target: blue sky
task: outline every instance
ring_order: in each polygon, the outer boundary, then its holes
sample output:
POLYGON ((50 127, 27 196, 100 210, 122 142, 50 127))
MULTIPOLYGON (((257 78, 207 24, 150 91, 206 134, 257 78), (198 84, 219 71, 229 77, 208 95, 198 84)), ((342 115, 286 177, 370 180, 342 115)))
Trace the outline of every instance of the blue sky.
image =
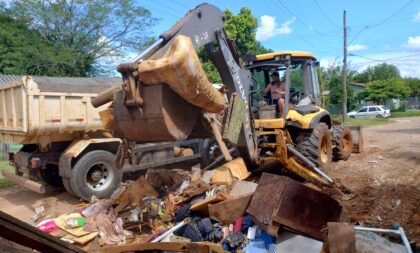
MULTIPOLYGON (((246 1, 208 0, 207 2, 216 5, 222 10, 229 8, 235 15, 244 6, 248 7, 258 19, 259 24, 257 39, 266 47, 275 51, 290 50, 310 51, 317 56, 323 66, 327 66, 334 62, 341 63, 343 54, 343 10, 347 10, 349 53, 358 56, 348 56, 351 69, 362 70, 368 66, 384 62, 390 63, 398 66, 403 76, 420 77, 420 1, 416 0, 311 0, 274 0, 246 1)), ((203 2, 194 0, 169 0, 165 1, 153 0, 145 0, 139 3, 150 10, 153 16, 161 20, 151 29, 153 34, 158 35, 166 30, 180 18, 184 16, 188 9, 193 7, 203 2)))

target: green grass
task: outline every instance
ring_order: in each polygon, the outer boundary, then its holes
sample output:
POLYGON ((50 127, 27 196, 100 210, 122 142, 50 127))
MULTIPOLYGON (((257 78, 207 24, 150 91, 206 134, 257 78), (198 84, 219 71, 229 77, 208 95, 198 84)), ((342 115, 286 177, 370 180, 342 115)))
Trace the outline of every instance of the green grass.
POLYGON ((412 111, 399 111, 391 112, 391 118, 395 118, 408 117, 413 117, 420 116, 420 110, 414 110, 412 111))
MULTIPOLYGON (((0 188, 7 188, 13 186, 14 184, 15 183, 11 182, 2 176, 1 172, 0 175, 0 188)), ((4 170, 10 171, 14 171, 14 169, 9 163, 9 161, 1 160, 0 161, 0 172, 4 170)))
MULTIPOLYGON (((395 121, 388 119, 379 118, 369 119, 354 119, 346 118, 346 120, 345 124, 348 125, 359 125, 365 127, 379 125, 394 123, 395 121)), ((342 118, 340 117, 333 117, 333 120, 336 121, 342 122, 342 118)))
POLYGON ((346 119, 346 125, 358 125, 366 127, 369 126, 380 125, 394 123, 395 121, 388 119, 377 118, 373 119, 346 119))

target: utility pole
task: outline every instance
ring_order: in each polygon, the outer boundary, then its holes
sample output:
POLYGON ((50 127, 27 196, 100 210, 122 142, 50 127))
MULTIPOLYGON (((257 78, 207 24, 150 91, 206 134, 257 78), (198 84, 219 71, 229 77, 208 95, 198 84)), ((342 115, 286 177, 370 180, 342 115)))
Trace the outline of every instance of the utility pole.
POLYGON ((346 83, 347 75, 347 36, 346 17, 346 10, 344 10, 343 15, 343 19, 344 39, 344 48, 343 67, 343 97, 343 124, 344 126, 345 122, 347 111, 347 87, 346 83))

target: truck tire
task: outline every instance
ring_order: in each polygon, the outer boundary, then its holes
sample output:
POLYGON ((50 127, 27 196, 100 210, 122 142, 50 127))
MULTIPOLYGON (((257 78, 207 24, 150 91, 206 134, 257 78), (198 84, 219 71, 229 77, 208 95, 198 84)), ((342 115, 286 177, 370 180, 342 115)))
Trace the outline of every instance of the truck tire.
POLYGON ((297 139, 297 144, 300 152, 306 157, 320 167, 324 167, 332 162, 332 145, 331 134, 328 127, 325 123, 319 123, 312 131, 311 133, 305 133, 300 135, 297 139))
POLYGON ((215 140, 216 139, 210 138, 212 139, 206 139, 204 140, 200 151, 201 155, 200 165, 202 169, 203 169, 212 163, 221 153, 220 148, 218 144, 215 140))
POLYGON ((114 162, 115 155, 107 151, 100 150, 96 150, 84 154, 76 163, 72 169, 72 175, 70 181, 71 190, 78 196, 86 201, 90 201, 93 195, 100 199, 110 197, 112 193, 116 190, 120 183, 122 178, 122 171, 117 168, 114 162))
POLYGON ((352 138, 351 131, 348 127, 340 126, 334 126, 332 130, 333 136, 333 146, 334 144, 333 153, 333 158, 335 161, 342 160, 347 160, 350 156, 352 151, 353 143, 352 138))
POLYGON ((40 179, 45 182, 49 185, 56 187, 62 187, 63 185, 62 179, 60 175, 59 174, 59 170, 57 165, 49 164, 47 164, 45 168, 41 169, 40 167, 37 172, 40 179))
MULTIPOLYGON (((216 158, 222 155, 219 145, 215 139, 211 138, 212 139, 205 139, 202 144, 200 152, 201 156, 200 165, 202 169, 206 168, 206 167, 214 162, 216 158)), ((238 157, 238 153, 236 151, 231 154, 233 158, 238 157)), ((227 148, 229 149, 233 147, 233 145, 231 144, 227 144, 227 148)))
POLYGON ((64 178, 64 176, 62 179, 63 185, 67 192, 71 194, 72 195, 76 196, 76 195, 71 188, 70 184, 70 180, 68 178, 64 178))

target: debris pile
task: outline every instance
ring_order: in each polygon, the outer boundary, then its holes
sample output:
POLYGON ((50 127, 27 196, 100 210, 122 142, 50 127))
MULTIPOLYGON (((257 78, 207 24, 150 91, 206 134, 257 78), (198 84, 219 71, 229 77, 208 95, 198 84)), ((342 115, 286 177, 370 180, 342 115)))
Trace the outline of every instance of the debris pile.
MULTIPOLYGON (((81 246, 88 250, 105 248, 112 249, 116 252, 150 250, 182 251, 195 249, 189 252, 262 252, 328 252, 349 252, 336 250, 342 239, 339 233, 326 233, 326 231, 348 230, 348 226, 339 222, 342 209, 338 201, 323 193, 284 176, 263 173, 258 183, 253 182, 243 160, 238 158, 210 171, 202 171, 194 166, 191 171, 177 170, 149 170, 147 174, 134 181, 123 183, 110 199, 92 199, 91 203, 83 205, 73 212, 60 215, 36 224, 37 228, 58 238, 81 246)), ((349 247, 360 245, 366 247, 366 239, 353 231, 353 237, 347 238, 349 247), (354 244, 360 240, 365 244, 354 244)), ((398 249, 404 246, 396 245, 398 249)))

